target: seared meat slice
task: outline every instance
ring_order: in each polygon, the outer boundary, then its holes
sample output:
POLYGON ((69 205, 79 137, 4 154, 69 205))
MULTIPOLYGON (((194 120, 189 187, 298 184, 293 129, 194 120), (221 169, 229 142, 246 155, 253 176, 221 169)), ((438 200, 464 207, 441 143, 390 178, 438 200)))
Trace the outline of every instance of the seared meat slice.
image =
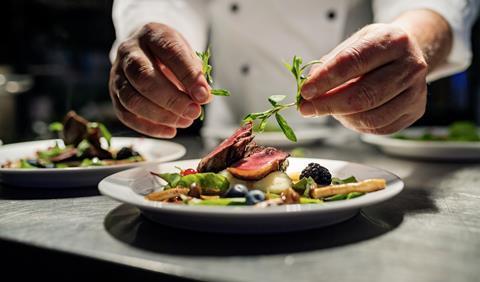
POLYGON ((245 157, 235 163, 227 169, 231 174, 237 178, 247 180, 259 180, 274 171, 281 170, 284 163, 289 156, 289 154, 275 148, 269 147, 262 147, 258 146, 253 148, 248 152, 247 152, 245 157))
POLYGON ((252 123, 250 122, 235 131, 233 135, 226 139, 211 152, 201 160, 197 168, 197 172, 218 172, 226 168, 235 162, 239 160, 244 156, 246 147, 252 141, 254 137, 252 134, 252 123))
POLYGON ((87 129, 88 121, 81 116, 77 115, 75 111, 69 111, 66 116, 63 122, 63 126, 62 137, 66 145, 72 145, 76 146, 84 139, 87 134, 87 129))

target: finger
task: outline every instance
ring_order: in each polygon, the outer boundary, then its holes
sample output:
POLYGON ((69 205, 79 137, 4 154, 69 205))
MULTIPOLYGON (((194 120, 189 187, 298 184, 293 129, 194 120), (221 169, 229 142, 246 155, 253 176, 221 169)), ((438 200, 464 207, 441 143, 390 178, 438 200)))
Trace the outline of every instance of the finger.
POLYGON ((142 48, 147 49, 153 56, 157 58, 171 70, 184 87, 189 95, 199 103, 205 103, 209 98, 209 87, 202 71, 202 65, 200 60, 188 44, 178 32, 171 28, 165 25, 156 23, 152 23, 144 26, 139 37, 142 48))
POLYGON ((154 123, 145 119, 141 118, 130 112, 125 108, 122 105, 118 99, 115 95, 111 95, 114 108, 118 117, 125 125, 134 130, 143 134, 154 137, 161 138, 173 138, 176 134, 176 130, 175 128, 154 123))
POLYGON ((390 124, 384 127, 372 129, 366 129, 368 128, 360 129, 353 129, 356 131, 362 133, 374 134, 381 135, 392 134, 406 128, 410 126, 416 121, 420 118, 414 115, 410 115, 406 114, 408 115, 403 115, 399 118, 390 124))
POLYGON ((409 38, 407 34, 400 29, 390 30, 382 31, 375 30, 362 36, 332 57, 327 55, 329 59, 322 64, 316 67, 302 88, 302 97, 308 100, 326 92, 350 80, 373 70, 404 55, 409 43, 409 38))
POLYGON ((119 64, 128 80, 137 91, 146 98, 161 107, 190 119, 195 119, 199 117, 201 113, 200 106, 195 102, 186 94, 180 90, 164 76, 162 72, 154 68, 150 60, 135 42, 128 41, 121 44, 118 52, 119 64))
POLYGON ((425 110, 426 96, 426 84, 419 87, 411 87, 395 97, 395 98, 379 107, 365 112, 347 115, 334 115, 334 117, 342 123, 345 127, 353 129, 368 130, 382 128, 387 126, 397 120, 404 115, 414 115, 418 113, 422 114, 425 110))
POLYGON ((174 113, 164 109, 144 97, 139 93, 124 79, 124 83, 118 88, 117 93, 118 99, 124 108, 125 108, 130 112, 136 115, 152 122, 168 126, 175 127, 185 128, 189 126, 193 123, 193 119, 189 119, 183 118, 174 113))
POLYGON ((319 96, 312 100, 302 102, 300 108, 300 112, 306 116, 332 114, 341 115, 358 113, 373 109, 387 102, 400 93, 409 87, 417 80, 423 80, 426 72, 426 65, 422 64, 416 65, 407 60, 393 62, 377 69, 366 75, 352 80, 345 84, 319 96))

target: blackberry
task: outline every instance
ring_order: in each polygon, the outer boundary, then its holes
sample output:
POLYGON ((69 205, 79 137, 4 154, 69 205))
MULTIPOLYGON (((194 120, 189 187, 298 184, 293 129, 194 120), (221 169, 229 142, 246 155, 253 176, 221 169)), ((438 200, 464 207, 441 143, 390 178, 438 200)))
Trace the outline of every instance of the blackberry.
POLYGON ((324 167, 317 163, 311 163, 301 172, 300 179, 305 178, 311 177, 318 185, 327 185, 331 184, 332 177, 328 169, 324 167))
POLYGON ((127 159, 131 157, 137 156, 140 154, 132 149, 133 148, 127 147, 123 147, 117 152, 116 157, 117 160, 122 160, 127 159))

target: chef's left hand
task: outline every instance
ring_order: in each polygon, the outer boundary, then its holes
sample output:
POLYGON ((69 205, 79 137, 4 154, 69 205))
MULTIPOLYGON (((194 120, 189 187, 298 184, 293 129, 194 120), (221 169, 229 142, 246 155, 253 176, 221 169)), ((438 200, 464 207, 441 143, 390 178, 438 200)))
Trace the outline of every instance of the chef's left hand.
POLYGON ((428 65, 422 51, 416 40, 402 28, 393 24, 373 24, 365 27, 346 40, 326 56, 321 59, 322 63, 314 66, 302 89, 302 95, 304 99, 300 107, 301 113, 306 116, 314 116, 330 114, 342 123, 346 127, 362 133, 387 134, 392 133, 409 126, 423 115, 425 111, 427 92, 426 78, 428 65))

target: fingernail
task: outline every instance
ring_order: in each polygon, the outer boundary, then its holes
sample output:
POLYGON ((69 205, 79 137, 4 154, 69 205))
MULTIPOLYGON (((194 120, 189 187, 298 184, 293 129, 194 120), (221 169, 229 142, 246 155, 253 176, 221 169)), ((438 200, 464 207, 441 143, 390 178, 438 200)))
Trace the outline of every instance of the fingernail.
POLYGON ((194 103, 190 103, 192 104, 188 105, 183 114, 183 116, 193 119, 197 118, 199 116, 200 112, 200 110, 198 105, 194 103))
POLYGON ((207 100, 208 98, 209 93, 207 89, 203 86, 196 86, 196 87, 192 89, 192 94, 195 99, 199 102, 203 102, 207 100))
POLYGON ((315 85, 313 84, 307 84, 302 87, 302 97, 304 97, 306 99, 310 99, 314 97, 317 92, 317 89, 315 85))
POLYGON ((300 107, 300 111, 303 116, 310 117, 315 115, 315 109, 312 103, 310 102, 303 102, 300 107))

